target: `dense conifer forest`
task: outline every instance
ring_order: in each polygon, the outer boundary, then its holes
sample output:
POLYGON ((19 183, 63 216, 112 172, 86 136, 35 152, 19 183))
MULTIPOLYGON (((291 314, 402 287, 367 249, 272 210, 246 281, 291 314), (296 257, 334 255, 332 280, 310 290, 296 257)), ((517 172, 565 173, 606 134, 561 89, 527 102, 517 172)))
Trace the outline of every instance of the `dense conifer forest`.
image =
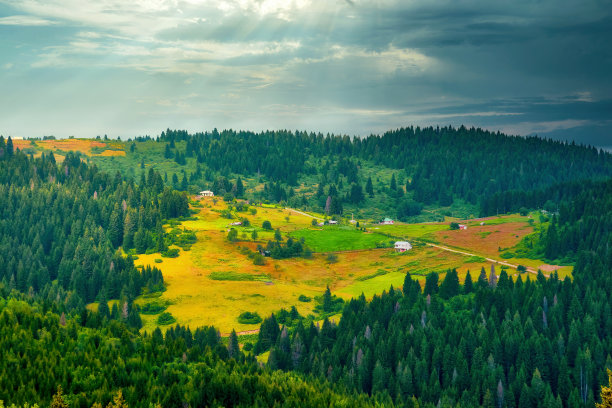
POLYGON ((143 253, 149 248, 166 249, 165 234, 161 227, 161 220, 188 214, 186 194, 164 189, 160 175, 152 172, 137 185, 132 181, 126 181, 118 174, 111 176, 83 163, 78 156, 69 153, 61 164, 56 163, 52 152, 35 159, 15 151, 0 136, 0 237, 0 281, 6 287, 51 301, 60 300, 68 310, 78 310, 94 300, 117 298, 130 302, 145 289, 152 291, 163 289, 163 277, 157 268, 137 271, 130 257, 123 256, 119 248, 143 253))
MULTIPOLYGON (((594 180, 612 176, 612 155, 596 148, 531 137, 511 137, 498 133, 463 126, 458 128, 448 127, 409 127, 363 138, 302 132, 280 131, 253 132, 226 130, 190 134, 186 131, 166 130, 157 140, 165 144, 168 157, 178 156, 192 158, 208 167, 209 171, 191 173, 190 179, 195 182, 199 177, 212 179, 215 173, 227 177, 232 174, 245 175, 263 174, 269 180, 264 191, 265 198, 274 201, 286 201, 295 195, 293 190, 301 176, 318 176, 320 188, 314 203, 305 196, 297 204, 325 206, 326 197, 336 198, 339 202, 331 213, 342 213, 342 202, 358 205, 363 204, 366 194, 373 196, 372 180, 361 176, 359 171, 361 160, 405 172, 409 177, 404 186, 398 186, 394 177, 386 191, 402 209, 399 215, 412 215, 420 213, 420 205, 450 206, 456 198, 480 207, 482 216, 506 212, 524 205, 531 209, 561 197, 534 193, 547 189, 558 192, 569 182, 580 180, 594 180), (185 142, 184 153, 176 146, 179 141, 185 142), (404 189, 410 196, 404 197, 404 189)), ((215 182, 213 187, 219 195, 232 191, 232 187, 215 182)))

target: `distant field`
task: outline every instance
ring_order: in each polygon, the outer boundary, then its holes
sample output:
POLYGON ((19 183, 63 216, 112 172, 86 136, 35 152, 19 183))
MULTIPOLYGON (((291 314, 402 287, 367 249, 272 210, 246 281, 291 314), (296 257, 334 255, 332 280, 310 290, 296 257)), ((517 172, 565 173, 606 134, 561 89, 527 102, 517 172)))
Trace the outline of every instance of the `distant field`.
POLYGON ((315 252, 329 252, 353 250, 368 249, 389 246, 393 240, 381 234, 363 232, 348 226, 333 226, 303 229, 292 232, 290 235, 296 239, 304 238, 307 245, 315 252))
MULTIPOLYGON (((189 251, 181 251, 178 258, 165 258, 160 265, 153 262, 160 254, 140 255, 136 263, 154 265, 162 270, 168 289, 157 299, 138 298, 137 303, 165 302, 168 306, 166 310, 174 316, 179 324, 192 326, 215 325, 223 332, 251 330, 259 326, 238 323, 237 318, 243 311, 256 312, 263 317, 282 308, 289 308, 294 304, 302 315, 307 315, 313 311, 315 302, 300 302, 298 298, 301 294, 312 297, 322 294, 328 284, 334 293, 347 299, 362 293, 369 297, 388 289, 391 285, 401 287, 407 270, 420 280, 431 271, 444 272, 449 268, 458 268, 461 281, 469 268, 475 275, 486 264, 469 260, 465 256, 419 245, 407 253, 399 254, 388 248, 339 252, 337 262, 329 263, 325 253, 315 253, 311 259, 295 258, 280 260, 266 259, 266 265, 257 266, 241 251, 241 247, 255 248, 257 244, 265 245, 267 239, 272 239, 273 232, 261 230, 263 220, 269 220, 273 227, 282 230, 283 237, 304 234, 305 241, 323 242, 322 246, 336 250, 357 245, 374 245, 381 240, 390 240, 381 234, 366 234, 351 227, 326 227, 321 231, 312 229, 310 217, 294 213, 285 209, 270 207, 255 207, 257 212, 254 216, 248 212, 233 213, 234 219, 221 218, 221 212, 228 208, 222 200, 204 199, 196 220, 182 222, 180 228, 188 228, 196 233, 198 240, 189 251), (247 238, 234 244, 227 241, 228 224, 243 216, 249 219, 252 227, 236 227, 240 237, 246 232, 247 238), (257 242, 251 239, 250 233, 253 229, 258 232, 257 242), (346 239, 350 244, 342 243, 346 239)), ((150 331, 156 327, 156 315, 143 315, 144 329, 150 331)))
POLYGON ((399 223, 391 225, 374 225, 368 226, 368 230, 377 231, 406 239, 413 238, 432 238, 435 232, 443 230, 448 230, 449 228, 448 224, 436 223, 406 224, 399 223))

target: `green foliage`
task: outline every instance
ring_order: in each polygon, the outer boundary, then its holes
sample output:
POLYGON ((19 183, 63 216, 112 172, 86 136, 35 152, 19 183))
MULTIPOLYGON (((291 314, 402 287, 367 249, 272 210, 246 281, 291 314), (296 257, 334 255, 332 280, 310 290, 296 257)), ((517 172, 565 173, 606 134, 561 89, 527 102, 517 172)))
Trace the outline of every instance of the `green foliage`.
POLYGON ((270 221, 266 220, 262 222, 262 228, 265 230, 272 230, 272 226, 270 221))
POLYGON ((238 239, 238 232, 235 228, 231 228, 227 235, 227 237, 228 241, 232 242, 236 242, 238 239))
POLYGON ((242 324, 257 324, 262 322, 262 319, 257 312, 249 312, 247 311, 242 313, 238 316, 237 321, 242 324))
POLYGON ((158 199, 163 187, 154 171, 139 185, 116 174, 111 176, 89 166, 76 154, 68 153, 60 166, 49 153, 33 160, 19 151, 9 156, 0 157, 0 257, 3 265, 0 269, 0 281, 14 289, 34 295, 43 294, 50 300, 61 299, 70 312, 96 300, 103 291, 109 298, 119 298, 122 292, 133 298, 141 294, 144 288, 163 285, 163 279, 158 269, 152 269, 145 275, 134 267, 132 259, 123 257, 118 250, 120 244, 127 251, 137 245, 141 254, 155 246, 158 235, 156 228, 162 217, 162 209, 158 199))
POLYGON ((155 301, 153 302, 147 303, 141 306, 140 309, 140 313, 149 315, 153 315, 161 313, 167 309, 168 305, 168 302, 155 301))
POLYGON ((326 257, 326 262, 329 263, 336 263, 338 262, 338 258, 337 254, 333 253, 328 253, 326 257))
POLYGON ((172 315, 172 314, 168 312, 164 312, 160 314, 160 315, 157 319, 157 324, 160 325, 168 325, 176 322, 176 320, 172 315))
POLYGON ((457 230, 461 227, 459 227, 459 223, 455 222, 451 222, 450 225, 450 230, 457 230))
POLYGON ((161 256, 167 258, 175 258, 179 256, 179 249, 177 248, 171 248, 161 253, 161 256))
POLYGON ((256 265, 261 266, 266 264, 265 257, 259 253, 255 253, 253 257, 253 264, 256 265))
POLYGON ((372 279, 378 276, 381 276, 389 273, 389 271, 382 269, 380 269, 375 272, 374 273, 362 276, 359 277, 354 280, 359 281, 364 281, 372 279))
POLYGON ((298 301, 303 302, 309 302, 313 299, 312 298, 302 294, 300 294, 298 298, 298 301))
POLYGON ((209 278, 215 280, 241 281, 269 281, 270 279, 269 275, 259 274, 255 274, 241 273, 233 271, 225 271, 223 272, 219 271, 215 271, 209 274, 209 278))

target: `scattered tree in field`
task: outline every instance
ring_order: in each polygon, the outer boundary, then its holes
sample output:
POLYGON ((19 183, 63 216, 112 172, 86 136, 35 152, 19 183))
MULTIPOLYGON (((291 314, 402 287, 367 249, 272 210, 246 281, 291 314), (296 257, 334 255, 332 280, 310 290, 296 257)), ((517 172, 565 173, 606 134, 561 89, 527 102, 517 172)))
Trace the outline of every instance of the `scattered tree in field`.
POLYGON ((459 227, 459 223, 455 222, 451 222, 450 225, 450 229, 453 230, 457 230, 461 227, 459 227))
POLYGON ((231 228, 227 236, 228 241, 232 242, 236 242, 238 239, 238 232, 235 228, 231 228))
POLYGON ((257 240, 258 236, 258 234, 256 230, 253 230, 251 234, 251 238, 253 241, 257 240))
POLYGON ((329 263, 334 263, 338 262, 338 256, 334 253, 329 253, 326 258, 326 261, 329 263))
POLYGON ((262 228, 265 230, 272 230, 272 226, 270 221, 266 220, 262 222, 262 228))

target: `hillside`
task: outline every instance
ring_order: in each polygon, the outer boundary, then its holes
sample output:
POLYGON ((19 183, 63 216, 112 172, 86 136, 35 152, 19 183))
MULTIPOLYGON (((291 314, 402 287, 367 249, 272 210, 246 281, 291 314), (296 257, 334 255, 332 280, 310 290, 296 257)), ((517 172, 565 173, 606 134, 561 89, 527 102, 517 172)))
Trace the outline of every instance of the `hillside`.
POLYGON ((103 140, 0 141, 0 328, 2 332, 3 374, 16 369, 18 376, 0 375, 0 400, 17 403, 47 403, 61 384, 68 406, 90 406, 95 402, 106 404, 120 389, 129 405, 201 406, 343 405, 428 406, 592 406, 612 361, 610 285, 611 199, 608 155, 584 147, 485 134, 500 144, 499 153, 535 143, 554 157, 555 151, 574 157, 577 164, 561 175, 560 164, 543 158, 541 181, 524 190, 528 177, 490 191, 469 181, 465 191, 480 191, 477 200, 461 196, 448 178, 451 202, 422 200, 417 181, 424 162, 384 162, 373 152, 404 137, 420 143, 441 131, 436 143, 453 145, 446 132, 487 143, 476 130, 435 130, 421 141, 414 129, 358 142, 343 138, 300 135, 293 143, 287 133, 240 134, 232 132, 192 135, 168 131, 159 138, 126 142, 103 140), (239 167, 228 143, 240 145, 238 135, 251 138, 259 152, 251 155, 262 168, 239 167), (518 212, 478 217, 478 206, 497 209, 502 201, 518 212), (304 160, 279 164, 280 157, 294 147, 302 148, 304 160), (409 240, 413 249, 399 254, 392 247, 396 240, 409 240), (215 191, 214 198, 194 195, 204 187, 215 191), (378 223, 383 216, 396 218, 392 226, 378 223), (275 172, 296 174, 295 181, 275 172), (205 145, 216 157, 203 156, 205 145), (361 201, 358 183, 365 180, 361 201), (276 141, 270 152, 265 140, 276 141), (51 371, 41 369, 50 360, 51 371))

